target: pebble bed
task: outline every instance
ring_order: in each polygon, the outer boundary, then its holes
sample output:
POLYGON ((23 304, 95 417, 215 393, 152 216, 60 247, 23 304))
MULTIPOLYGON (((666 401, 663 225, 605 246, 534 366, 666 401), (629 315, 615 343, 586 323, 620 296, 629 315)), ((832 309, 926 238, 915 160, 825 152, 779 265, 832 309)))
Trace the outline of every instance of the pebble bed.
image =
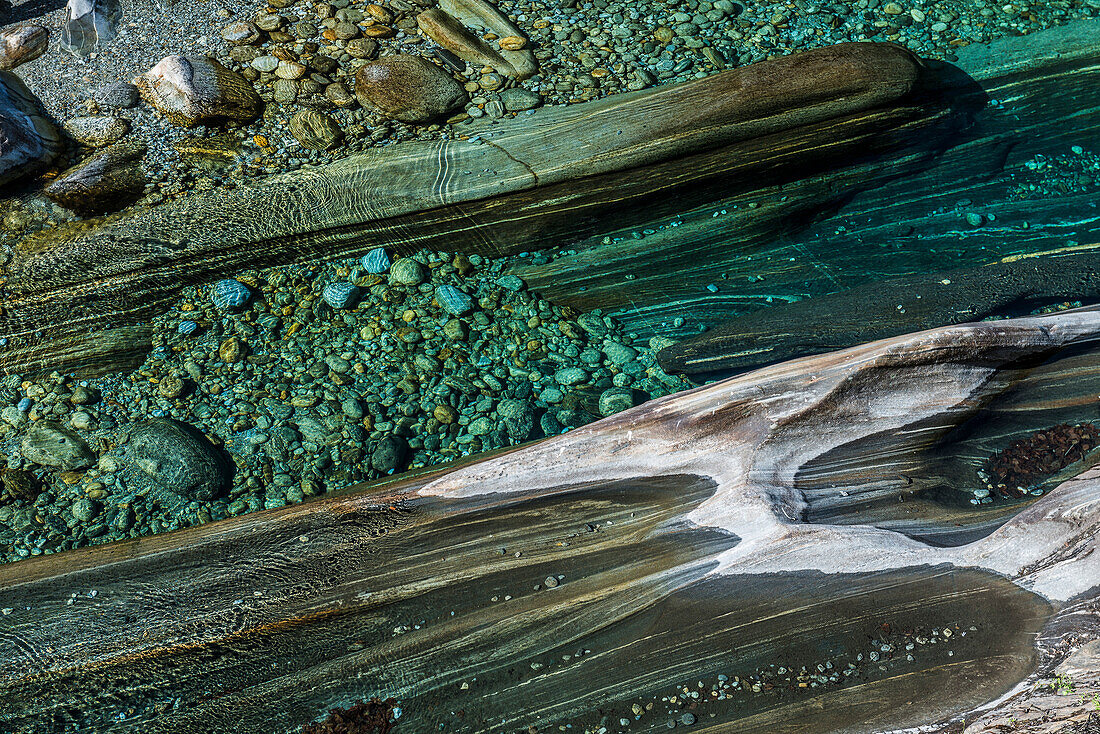
MULTIPOLYGON (((431 56, 431 44, 416 27, 416 14, 432 2, 396 0, 373 5, 357 0, 315 3, 285 0, 257 7, 247 0, 222 0, 216 8, 195 3, 128 3, 118 38, 108 48, 80 61, 57 47, 63 9, 41 14, 30 0, 15 4, 12 17, 51 28, 51 50, 18 70, 52 115, 63 121, 80 115, 105 114, 128 119, 131 137, 142 138, 150 146, 144 162, 150 178, 142 204, 155 204, 190 192, 233 186, 262 175, 324 163, 370 148, 410 139, 468 136, 471 123, 523 115, 533 106, 571 104, 631 90, 684 81, 791 52, 848 41, 893 41, 928 57, 952 60, 957 48, 1010 35, 1022 35, 1100 13, 1100 0, 1053 0, 1048 3, 860 0, 850 3, 794 1, 747 4, 734 0, 681 0, 630 2, 559 0, 505 0, 498 5, 529 38, 540 72, 520 83, 473 64, 456 74, 471 96, 464 111, 434 125, 400 124, 351 103, 329 104, 329 86, 341 87, 350 94, 358 66, 381 54, 413 53, 431 56), (212 55, 233 69, 247 73, 268 102, 262 119, 237 129, 179 128, 146 106, 118 110, 96 103, 106 85, 129 80, 172 53, 212 55), (327 152, 304 148, 291 133, 289 123, 294 113, 307 108, 321 110, 333 120, 339 138, 327 152), (252 45, 230 45, 223 36, 229 26, 262 18, 268 28, 252 45), (256 59, 274 57, 307 67, 299 80, 286 80, 255 68, 256 59), (381 16, 393 34, 374 36, 381 16)), ((35 195, 9 201, 0 212, 0 234, 17 236, 73 216, 35 195)), ((56 162, 60 170, 93 151, 76 147, 56 162)))
POLYGON ((133 373, 79 381, 57 374, 29 381, 15 375, 0 380, 0 451, 1 460, 0 557, 5 560, 183 527, 288 503, 410 468, 437 465, 466 455, 560 433, 657 396, 691 387, 686 380, 663 373, 653 354, 668 341, 639 344, 608 317, 554 306, 528 291, 519 277, 504 274, 506 261, 425 252, 390 262, 382 250, 361 258, 314 267, 285 267, 241 274, 233 282, 191 289, 172 311, 154 320, 154 351, 133 373), (220 491, 214 477, 188 476, 167 483, 162 476, 174 457, 126 450, 134 426, 151 418, 172 418, 199 429, 214 443, 204 450, 228 454, 234 465, 231 485, 220 491), (44 436, 61 441, 38 449, 35 425, 54 426, 44 436))

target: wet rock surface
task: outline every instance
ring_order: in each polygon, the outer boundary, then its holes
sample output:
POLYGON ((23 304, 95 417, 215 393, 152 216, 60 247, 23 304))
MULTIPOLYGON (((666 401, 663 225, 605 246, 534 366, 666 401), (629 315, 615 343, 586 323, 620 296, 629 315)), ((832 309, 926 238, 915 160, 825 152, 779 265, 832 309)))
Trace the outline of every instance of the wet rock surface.
POLYGON ((355 93, 358 100, 365 107, 376 109, 383 114, 403 122, 425 122, 452 112, 465 102, 467 96, 465 90, 447 73, 422 57, 404 54, 384 58, 361 67, 356 76, 355 93))
POLYGON ((143 99, 175 123, 187 127, 203 123, 218 123, 226 120, 243 121, 254 119, 261 112, 262 100, 245 78, 225 67, 213 58, 196 56, 168 56, 134 81, 143 99))
POLYGON ((179 421, 168 419, 152 419, 129 428, 130 439, 123 454, 124 460, 144 473, 150 482, 158 487, 186 498, 200 500, 210 500, 222 492, 230 474, 225 461, 216 448, 200 431, 179 421))

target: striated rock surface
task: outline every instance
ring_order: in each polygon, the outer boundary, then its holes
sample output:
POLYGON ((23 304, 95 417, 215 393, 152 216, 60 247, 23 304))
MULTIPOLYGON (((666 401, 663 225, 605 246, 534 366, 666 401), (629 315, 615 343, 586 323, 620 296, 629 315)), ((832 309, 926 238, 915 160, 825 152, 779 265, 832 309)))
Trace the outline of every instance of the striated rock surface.
POLYGON ((259 116, 263 102, 248 80, 209 57, 168 56, 134 81, 143 99, 175 123, 189 127, 199 124, 217 123, 226 120, 247 121, 259 116))
POLYGON ((383 58, 362 67, 356 75, 355 93, 361 105, 369 109, 375 109, 388 116, 403 122, 417 123, 425 122, 453 111, 465 103, 467 96, 462 86, 443 70, 421 57, 402 54, 383 58))
POLYGON ((43 191, 46 196, 65 207, 82 213, 95 214, 121 209, 142 194, 146 181, 145 175, 140 163, 146 149, 142 142, 128 141, 107 148, 81 163, 65 171, 43 191))
POLYGON ((22 25, 0 31, 0 70, 11 70, 42 55, 48 47, 48 30, 44 27, 36 25, 22 25))
POLYGON ((532 52, 526 48, 526 38, 520 29, 496 8, 483 0, 441 0, 439 4, 440 9, 470 28, 484 28, 492 32, 502 40, 500 54, 514 69, 514 77, 519 80, 527 79, 538 72, 537 62, 532 52))
POLYGON ((0 186, 34 172, 53 161, 63 147, 58 128, 42 113, 38 100, 16 75, 8 71, 0 71, 0 186))

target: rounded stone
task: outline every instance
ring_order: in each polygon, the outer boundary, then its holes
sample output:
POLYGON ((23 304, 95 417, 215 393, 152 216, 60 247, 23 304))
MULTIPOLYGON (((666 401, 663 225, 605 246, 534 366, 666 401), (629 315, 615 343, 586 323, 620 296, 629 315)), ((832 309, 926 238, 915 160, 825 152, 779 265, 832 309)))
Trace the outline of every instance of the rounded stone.
POLYGON ((137 87, 129 82, 117 81, 101 86, 95 91, 93 98, 100 107, 121 109, 134 107, 140 102, 140 96, 137 87))
POLYGON ((376 274, 383 274, 389 271, 392 263, 388 254, 384 248, 379 247, 372 250, 361 257, 360 262, 363 268, 367 273, 376 274))
POLYGON ((41 421, 32 425, 22 443, 22 453, 24 458, 36 464, 68 470, 76 470, 90 467, 95 463, 96 455, 84 440, 74 432, 56 423, 49 421, 41 421))
POLYGON ((222 311, 229 311, 238 309, 244 306, 251 297, 251 292, 246 285, 234 279, 224 279, 216 283, 211 291, 211 299, 216 308, 222 311))
POLYGON ((246 20, 242 20, 230 24, 222 29, 220 33, 223 39, 233 45, 249 45, 257 43, 260 39, 260 31, 255 24, 246 20))
POLYGON ((171 419, 152 419, 136 425, 130 432, 130 442, 125 446, 124 457, 126 462, 136 467, 158 487, 184 497, 202 501, 211 499, 221 493, 230 475, 227 463, 216 447, 199 431, 190 425, 171 419))
POLYGON ((333 118, 322 112, 307 107, 295 113, 288 122, 288 126, 292 134, 304 147, 315 150, 327 150, 335 146, 342 139, 343 133, 338 124, 333 118))
POLYGON ((420 123, 448 114, 465 104, 468 96, 462 86, 446 72, 422 57, 405 54, 397 54, 363 65, 356 75, 355 93, 361 105, 403 122, 420 123))
POLYGON ((634 406, 633 390, 622 387, 614 387, 606 390, 600 395, 598 407, 601 415, 606 417, 626 410, 634 406))
POLYGON ((588 375, 583 369, 575 367, 559 368, 554 374, 554 379, 559 385, 568 386, 576 385, 587 381, 588 375))
POLYGON ((391 435, 381 438, 371 455, 370 463, 375 470, 385 474, 403 468, 408 449, 408 443, 402 437, 391 435))
POLYGON ((95 518, 99 511, 99 503, 89 498, 80 498, 74 502, 71 509, 74 516, 79 522, 88 522, 95 518))
POLYGON ((395 284, 406 286, 416 286, 423 282, 426 276, 425 268, 421 263, 414 259, 409 257, 405 257, 398 260, 390 267, 390 281, 395 284))
POLYGON ((528 110, 539 106, 543 100, 538 93, 518 87, 514 88, 506 89, 500 92, 500 99, 505 109, 510 112, 515 112, 528 110))

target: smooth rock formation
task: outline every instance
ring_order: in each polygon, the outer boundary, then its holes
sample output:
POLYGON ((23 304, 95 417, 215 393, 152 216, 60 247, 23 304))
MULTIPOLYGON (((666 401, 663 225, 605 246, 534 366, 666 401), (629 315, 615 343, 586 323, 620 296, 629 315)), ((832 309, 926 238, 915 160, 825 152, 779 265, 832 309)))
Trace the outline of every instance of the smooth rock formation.
POLYGON ((288 122, 288 127, 293 136, 304 147, 314 150, 328 150, 337 144, 343 136, 343 132, 336 121, 330 116, 320 111, 309 108, 305 108, 295 113, 288 122))
POLYGON ((40 421, 32 425, 22 443, 22 452, 25 459, 37 464, 67 470, 87 468, 95 462, 95 454, 81 437, 72 431, 56 423, 48 421, 40 421))
POLYGON ((215 446, 199 431, 190 425, 171 419, 152 419, 139 424, 131 429, 129 443, 125 446, 124 457, 129 464, 137 467, 160 488, 186 498, 206 500, 218 495, 224 488, 230 476, 226 462, 215 446))
POLYGON ((83 213, 104 213, 122 208, 143 194, 146 179, 141 161, 146 149, 144 142, 126 141, 108 148, 64 172, 42 191, 46 196, 65 207, 83 213))
POLYGON ((85 116, 71 119, 63 124, 63 129, 75 140, 85 145, 98 148, 107 146, 121 139, 130 130, 130 122, 122 118, 85 116))
POLYGON ((35 172, 54 160, 63 147, 58 129, 44 114, 36 97, 14 73, 0 70, 0 185, 4 184, 35 172))
POLYGON ((48 30, 44 27, 36 25, 22 25, 0 31, 0 70, 11 70, 18 66, 41 56, 46 50, 48 46, 48 30))
POLYGON ((228 120, 244 122, 254 119, 261 112, 262 100, 247 79, 209 57, 168 56, 146 73, 134 80, 143 99, 175 123, 188 127, 200 124, 213 124, 228 120))
POLYGON ((120 0, 68 0, 66 8, 66 18, 61 35, 61 46, 69 52, 82 57, 87 56, 96 49, 106 47, 117 35, 122 13, 120 0))
POLYGON ((515 67, 485 41, 475 35, 451 15, 440 9, 434 8, 421 13, 417 17, 417 24, 421 31, 440 46, 450 51, 468 63, 491 67, 500 73, 510 77, 517 77, 518 73, 515 67))
POLYGON ((515 69, 514 78, 521 81, 535 75, 538 70, 537 62, 532 52, 526 48, 526 38, 522 31, 495 7, 483 0, 441 0, 438 7, 469 28, 484 28, 493 33, 501 39, 500 55, 515 69))
POLYGON ((465 103, 467 95, 462 86, 442 69, 419 56, 401 54, 382 58, 363 66, 356 75, 355 94, 361 105, 403 122, 422 123, 452 112, 465 103))

